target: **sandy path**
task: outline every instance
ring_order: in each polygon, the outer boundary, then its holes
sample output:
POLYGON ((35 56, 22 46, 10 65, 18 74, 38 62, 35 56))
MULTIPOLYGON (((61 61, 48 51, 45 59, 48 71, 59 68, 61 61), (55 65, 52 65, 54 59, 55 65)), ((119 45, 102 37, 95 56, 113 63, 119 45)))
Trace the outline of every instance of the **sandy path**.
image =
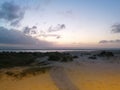
POLYGON ((51 69, 50 74, 51 77, 55 84, 58 88, 60 90, 79 90, 71 81, 68 77, 66 73, 65 72, 64 68, 59 66, 60 67, 55 67, 51 69))

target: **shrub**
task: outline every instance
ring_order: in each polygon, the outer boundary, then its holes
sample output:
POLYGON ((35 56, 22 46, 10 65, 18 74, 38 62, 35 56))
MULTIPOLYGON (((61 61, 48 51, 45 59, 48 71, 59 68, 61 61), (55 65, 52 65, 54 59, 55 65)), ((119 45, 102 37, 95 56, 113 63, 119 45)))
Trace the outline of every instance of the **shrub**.
POLYGON ((115 55, 111 52, 107 51, 103 51, 99 54, 98 55, 98 56, 105 57, 106 56, 107 57, 111 57, 115 55))
POLYGON ((78 56, 73 56, 73 58, 78 58, 78 56))
POLYGON ((97 59, 96 56, 89 56, 91 57, 87 57, 90 59, 97 59))
POLYGON ((59 61, 63 62, 72 61, 73 60, 72 55, 68 54, 69 53, 65 53, 53 52, 55 53, 51 53, 49 56, 48 60, 51 61, 59 61))
POLYGON ((36 53, 22 52, 17 53, 15 52, 4 52, 0 53, 0 68, 6 68, 18 66, 27 66, 34 62, 34 61, 37 57, 41 57, 42 56, 41 53, 36 53))

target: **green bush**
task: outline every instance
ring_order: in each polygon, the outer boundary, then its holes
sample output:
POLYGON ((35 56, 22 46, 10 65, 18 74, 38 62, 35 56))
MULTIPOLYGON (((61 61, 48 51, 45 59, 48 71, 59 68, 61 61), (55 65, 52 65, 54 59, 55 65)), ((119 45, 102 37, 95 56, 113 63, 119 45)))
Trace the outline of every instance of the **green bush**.
POLYGON ((4 52, 0 53, 0 68, 6 68, 18 66, 25 66, 29 65, 34 62, 37 57, 39 57, 44 56, 40 53, 36 53, 22 52, 17 53, 15 52, 4 52))
POLYGON ((105 57, 111 57, 115 55, 111 52, 107 51, 103 51, 99 53, 98 56, 105 57))
POLYGON ((51 61, 57 61, 66 62, 74 60, 73 59, 72 55, 71 55, 67 53, 65 53, 53 52, 54 53, 50 53, 49 56, 48 60, 51 61))

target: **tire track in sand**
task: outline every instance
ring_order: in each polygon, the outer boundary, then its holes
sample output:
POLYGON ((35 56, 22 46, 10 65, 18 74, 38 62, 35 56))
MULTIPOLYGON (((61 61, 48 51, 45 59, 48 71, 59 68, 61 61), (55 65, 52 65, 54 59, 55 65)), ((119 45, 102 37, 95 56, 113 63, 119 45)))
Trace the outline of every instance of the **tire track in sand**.
POLYGON ((65 72, 63 67, 55 67, 50 70, 50 75, 55 84, 58 88, 60 90, 79 90, 71 81, 65 72))

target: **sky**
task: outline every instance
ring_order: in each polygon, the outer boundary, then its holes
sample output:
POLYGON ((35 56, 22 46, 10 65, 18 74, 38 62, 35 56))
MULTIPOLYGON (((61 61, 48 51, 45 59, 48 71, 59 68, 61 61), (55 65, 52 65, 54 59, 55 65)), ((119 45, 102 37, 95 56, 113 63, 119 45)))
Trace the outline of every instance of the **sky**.
POLYGON ((13 48, 30 49, 61 48, 120 48, 120 0, 0 0, 0 49, 5 48, 13 48))

